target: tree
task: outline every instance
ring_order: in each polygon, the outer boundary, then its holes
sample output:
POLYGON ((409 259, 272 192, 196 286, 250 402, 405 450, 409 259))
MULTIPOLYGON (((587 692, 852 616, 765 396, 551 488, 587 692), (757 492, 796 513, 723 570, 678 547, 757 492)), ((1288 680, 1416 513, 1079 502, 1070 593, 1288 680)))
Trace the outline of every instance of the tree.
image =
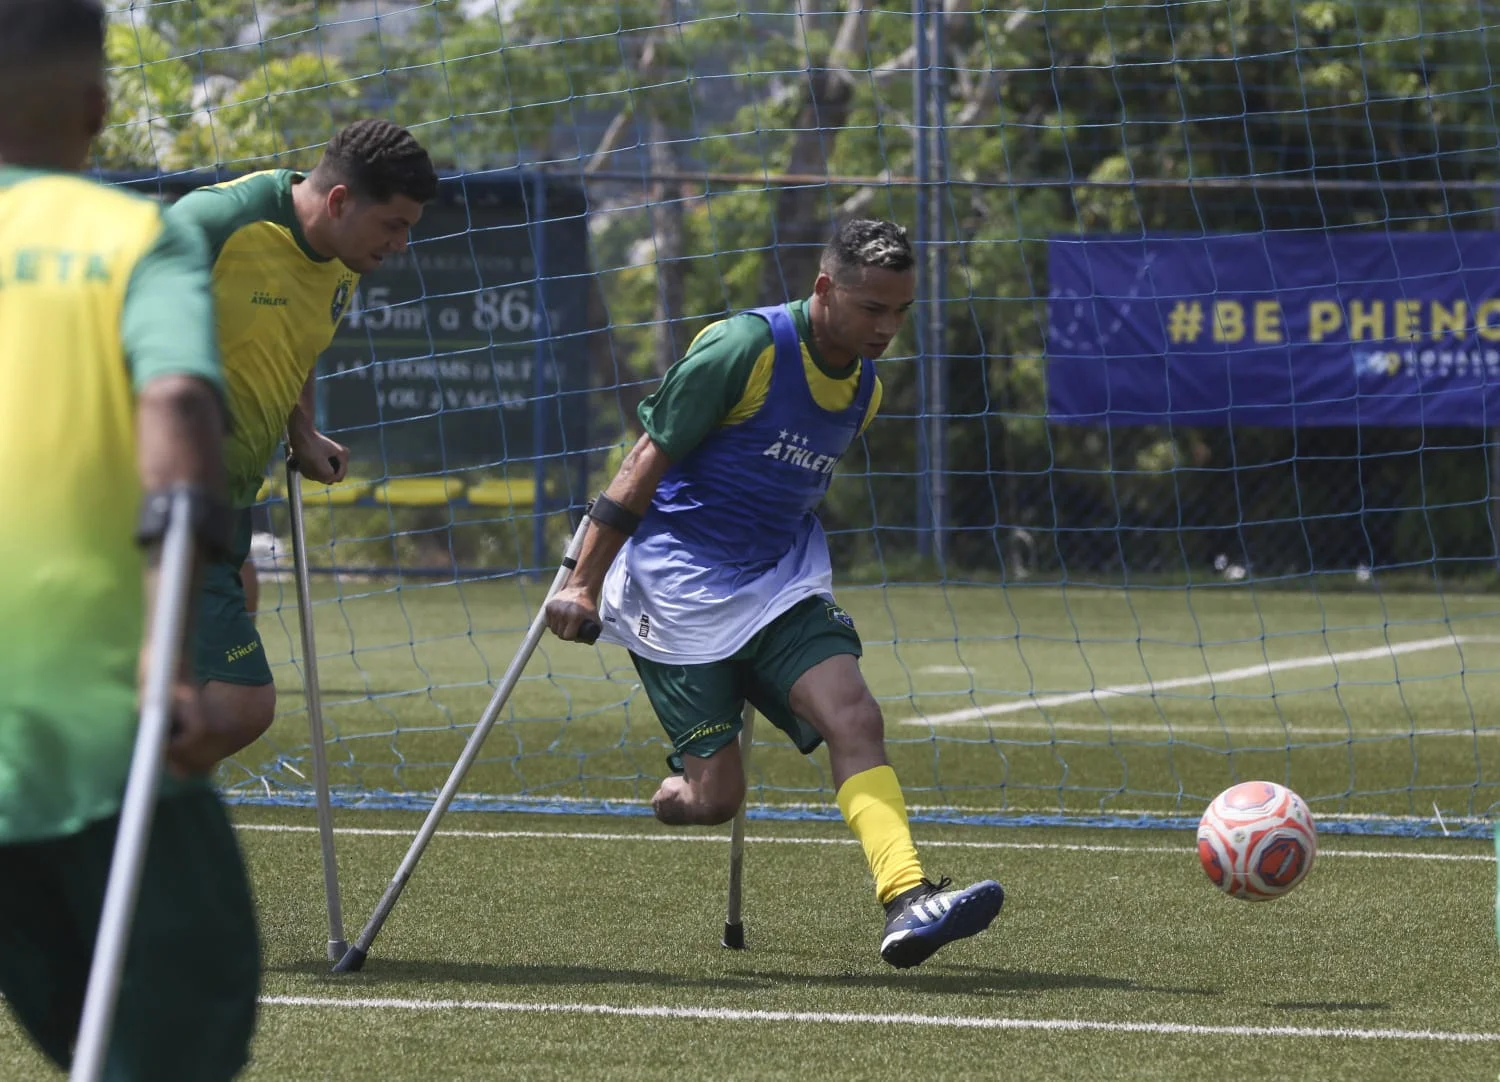
MULTIPOLYGON (((1181 567, 1184 539, 1167 529, 1186 505, 1213 506, 1240 520, 1283 520, 1289 485, 1317 500, 1315 480, 1270 472, 1264 490, 1223 496, 1222 473, 1175 473, 1175 464, 1197 458, 1217 466, 1297 457, 1286 433, 1077 431, 1045 423, 1046 239, 1057 234, 1304 227, 1443 228, 1489 210, 1485 184, 1495 180, 1491 75, 1500 65, 1483 7, 1442 0, 1419 5, 1367 5, 1348 0, 1219 0, 1189 5, 1121 5, 1099 0, 1032 8, 942 0, 948 184, 940 189, 950 248, 945 314, 950 362, 950 465, 958 560, 987 567, 1009 529, 1038 529, 1054 539, 1053 561, 1116 559, 1063 544, 1094 529, 1145 524, 1140 559, 1181 567)), ((109 34, 117 101, 100 160, 111 169, 302 163, 341 122, 360 113, 385 114, 417 131, 443 166, 463 170, 529 165, 579 180, 591 191, 595 274, 614 343, 607 379, 644 388, 711 318, 806 290, 821 241, 841 217, 871 213, 912 223, 914 45, 909 0, 797 0, 782 13, 745 13, 736 0, 514 0, 490 8, 440 0, 400 20, 340 24, 347 38, 332 42, 338 5, 272 0, 202 0, 133 10, 109 34)), ((914 425, 887 419, 868 447, 875 498, 837 485, 830 514, 839 523, 908 527, 913 521, 914 425)), ((911 363, 882 364, 889 416, 912 415, 917 400, 911 363)), ((909 332, 891 352, 910 355, 909 332)))
POLYGON ((281 0, 257 0, 254 5, 231 0, 193 0, 189 3, 153 4, 127 10, 109 24, 106 44, 112 96, 108 126, 97 147, 97 165, 105 170, 170 172, 198 168, 246 171, 275 165, 300 166, 316 160, 317 150, 337 128, 356 116, 361 97, 359 83, 337 58, 322 52, 314 6, 281 0))

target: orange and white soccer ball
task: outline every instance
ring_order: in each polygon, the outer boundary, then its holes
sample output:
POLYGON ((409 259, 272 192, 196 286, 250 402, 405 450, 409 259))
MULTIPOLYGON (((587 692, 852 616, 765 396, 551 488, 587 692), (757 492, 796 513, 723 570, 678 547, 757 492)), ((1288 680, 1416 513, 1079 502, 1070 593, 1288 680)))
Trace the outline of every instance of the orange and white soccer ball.
POLYGON ((1269 900, 1285 894, 1301 882, 1312 866, 1318 849, 1315 823, 1302 797, 1274 781, 1247 781, 1234 786, 1217 795, 1201 818, 1197 834, 1198 855, 1205 872, 1217 887, 1235 898, 1254 901, 1269 900))

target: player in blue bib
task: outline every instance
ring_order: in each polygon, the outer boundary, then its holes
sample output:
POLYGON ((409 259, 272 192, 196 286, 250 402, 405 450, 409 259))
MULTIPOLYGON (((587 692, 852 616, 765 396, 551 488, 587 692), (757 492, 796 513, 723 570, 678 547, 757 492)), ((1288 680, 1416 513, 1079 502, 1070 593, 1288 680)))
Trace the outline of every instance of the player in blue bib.
POLYGON ((561 639, 575 640, 585 623, 599 623, 604 639, 626 647, 673 746, 672 769, 651 801, 658 820, 675 825, 723 823, 733 818, 745 797, 746 781, 737 738, 746 700, 807 754, 826 742, 840 811, 863 847, 887 917, 880 955, 898 969, 918 965, 944 944, 983 931, 999 913, 1005 893, 992 879, 961 889, 926 877, 911 838, 902 790, 885 752, 882 715, 860 672, 861 642, 850 617, 835 603, 827 541, 816 513, 842 457, 878 411, 882 390, 874 365, 899 330, 915 296, 914 258, 904 230, 888 221, 860 220, 847 223, 826 246, 810 299, 739 314, 706 328, 638 411, 645 431, 589 514, 593 520, 570 583, 547 604, 548 625, 561 639))

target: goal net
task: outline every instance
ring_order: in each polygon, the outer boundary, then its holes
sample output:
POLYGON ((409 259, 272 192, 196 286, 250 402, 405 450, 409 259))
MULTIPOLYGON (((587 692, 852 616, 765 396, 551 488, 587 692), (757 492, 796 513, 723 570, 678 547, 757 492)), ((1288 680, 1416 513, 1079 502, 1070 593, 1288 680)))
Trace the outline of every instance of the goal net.
MULTIPOLYGON (((909 226, 919 254, 920 304, 884 361, 882 415, 841 465, 821 514, 896 767, 918 817, 968 822, 1183 823, 1233 781, 1264 777, 1295 787, 1330 830, 1477 830, 1498 792, 1495 421, 1500 383, 1494 27, 1483 5, 1238 0, 1136 5, 824 0, 747 6, 732 0, 502 0, 498 3, 201 1, 118 4, 108 32, 114 103, 95 163, 102 176, 170 199, 204 181, 273 166, 307 167, 340 124, 370 114, 405 123, 428 147, 446 179, 407 256, 365 277, 318 375, 320 424, 353 450, 348 484, 305 487, 324 713, 335 796, 365 806, 423 806, 446 776, 541 601, 572 525, 639 431, 634 409, 699 329, 733 311, 805 296, 834 224, 853 216, 889 217, 909 226)), ((642 812, 669 750, 624 651, 544 639, 455 806, 642 812)), ((260 628, 278 685, 278 720, 266 738, 221 768, 220 785, 233 799, 304 802, 311 774, 283 484, 272 469, 257 512, 260 628)), ((750 786, 757 815, 835 815, 828 767, 762 726, 750 786)))

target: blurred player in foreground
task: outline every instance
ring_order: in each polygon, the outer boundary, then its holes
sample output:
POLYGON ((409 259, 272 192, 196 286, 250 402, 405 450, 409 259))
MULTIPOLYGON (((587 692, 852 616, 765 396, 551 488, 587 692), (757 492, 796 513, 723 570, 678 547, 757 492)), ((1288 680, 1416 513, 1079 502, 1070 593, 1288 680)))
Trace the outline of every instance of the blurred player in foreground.
MULTIPOLYGON (((137 682, 145 674, 162 521, 145 513, 167 493, 188 488, 201 550, 225 549, 230 515, 223 497, 223 420, 205 241, 195 230, 164 220, 157 203, 78 178, 105 117, 104 14, 96 0, 0 0, 0 389, 0 868, 0 989, 17 1020, 52 1061, 66 1067, 72 1059, 137 730, 137 682)), ((234 833, 205 775, 214 762, 189 658, 184 656, 173 693, 174 732, 152 825, 105 1069, 116 1082, 229 1079, 245 1064, 255 1017, 261 959, 250 890, 234 833)))

